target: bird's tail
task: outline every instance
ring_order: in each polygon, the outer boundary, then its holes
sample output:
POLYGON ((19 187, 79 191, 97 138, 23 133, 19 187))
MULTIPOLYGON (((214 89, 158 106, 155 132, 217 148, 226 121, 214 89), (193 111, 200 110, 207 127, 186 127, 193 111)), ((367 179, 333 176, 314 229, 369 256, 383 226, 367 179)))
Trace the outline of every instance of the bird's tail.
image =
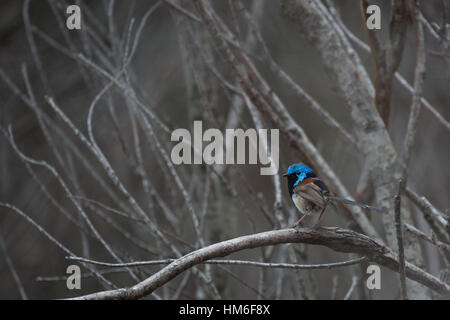
POLYGON ((360 203, 343 198, 329 195, 327 195, 326 198, 333 201, 341 202, 346 204, 358 206, 362 208, 367 209, 381 213, 384 213, 384 210, 365 204, 360 203))

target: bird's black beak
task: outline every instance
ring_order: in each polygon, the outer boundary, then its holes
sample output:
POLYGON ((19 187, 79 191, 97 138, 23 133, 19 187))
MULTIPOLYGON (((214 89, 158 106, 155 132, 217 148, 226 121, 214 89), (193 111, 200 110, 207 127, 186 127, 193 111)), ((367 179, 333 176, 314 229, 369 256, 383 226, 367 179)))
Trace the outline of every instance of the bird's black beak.
POLYGON ((288 174, 284 174, 281 176, 285 177, 289 175, 288 174))

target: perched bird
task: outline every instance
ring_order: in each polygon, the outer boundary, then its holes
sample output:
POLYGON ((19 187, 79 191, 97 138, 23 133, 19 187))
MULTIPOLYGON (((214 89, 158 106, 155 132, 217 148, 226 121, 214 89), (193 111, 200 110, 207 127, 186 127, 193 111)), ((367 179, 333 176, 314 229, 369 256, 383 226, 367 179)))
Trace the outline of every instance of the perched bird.
POLYGON ((324 212, 328 205, 336 201, 358 206, 375 211, 382 212, 380 209, 367 205, 355 202, 344 198, 333 196, 331 195, 329 190, 325 183, 319 179, 314 171, 306 165, 297 163, 290 166, 287 171, 283 176, 287 178, 288 187, 290 195, 296 207, 303 216, 293 225, 294 229, 307 215, 319 213, 319 217, 313 227, 315 229, 317 228, 324 212))

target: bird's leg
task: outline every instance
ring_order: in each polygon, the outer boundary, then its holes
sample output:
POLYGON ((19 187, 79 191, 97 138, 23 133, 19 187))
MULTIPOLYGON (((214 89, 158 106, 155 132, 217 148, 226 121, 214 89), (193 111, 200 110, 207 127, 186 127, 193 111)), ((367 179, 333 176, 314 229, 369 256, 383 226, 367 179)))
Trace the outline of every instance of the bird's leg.
POLYGON ((320 213, 318 218, 315 224, 314 224, 313 228, 315 231, 318 227, 319 223, 326 208, 326 206, 324 206, 324 207, 320 213))
POLYGON ((292 228, 296 228, 298 225, 303 219, 306 215, 307 214, 304 215, 294 224, 292 228))

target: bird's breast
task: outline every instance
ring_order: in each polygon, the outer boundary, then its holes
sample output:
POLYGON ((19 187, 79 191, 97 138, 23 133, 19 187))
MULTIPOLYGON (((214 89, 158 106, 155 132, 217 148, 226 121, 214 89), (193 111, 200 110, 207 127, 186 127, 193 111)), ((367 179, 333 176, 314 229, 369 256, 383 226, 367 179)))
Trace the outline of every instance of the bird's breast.
POLYGON ((297 209, 303 214, 308 214, 309 212, 307 204, 308 201, 303 198, 297 194, 295 192, 292 196, 292 199, 297 209))
POLYGON ((314 203, 310 201, 295 193, 292 195, 292 199, 296 207, 302 214, 307 215, 314 213, 319 209, 314 203))

